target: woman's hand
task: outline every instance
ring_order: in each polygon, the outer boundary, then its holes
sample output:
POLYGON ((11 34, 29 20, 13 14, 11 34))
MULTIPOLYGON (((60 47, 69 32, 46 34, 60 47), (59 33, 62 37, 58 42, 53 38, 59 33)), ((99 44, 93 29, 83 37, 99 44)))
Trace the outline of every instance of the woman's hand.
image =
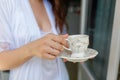
POLYGON ((52 34, 49 34, 38 40, 31 42, 33 43, 28 44, 29 47, 28 48, 31 54, 31 55, 40 57, 41 58, 46 59, 50 59, 51 60, 56 58, 63 50, 63 46, 66 46, 67 48, 67 43, 65 39, 65 37, 69 36, 67 35, 57 35, 50 33, 52 34))

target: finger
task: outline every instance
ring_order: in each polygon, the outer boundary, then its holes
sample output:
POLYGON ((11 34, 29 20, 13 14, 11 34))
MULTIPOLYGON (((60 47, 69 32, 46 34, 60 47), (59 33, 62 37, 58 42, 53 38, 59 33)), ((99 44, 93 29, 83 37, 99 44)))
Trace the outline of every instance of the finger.
POLYGON ((67 62, 67 59, 63 59, 64 62, 67 62))
POLYGON ((56 58, 57 57, 48 53, 44 53, 44 58, 52 60, 56 58))
POLYGON ((51 40, 51 41, 48 42, 48 45, 53 48, 60 51, 61 53, 64 49, 63 50, 63 45, 61 45, 61 44, 51 40))
POLYGON ((63 38, 64 37, 60 35, 55 37, 54 36, 53 41, 55 41, 61 44, 66 47, 67 47, 67 41, 63 38))
POLYGON ((69 35, 67 34, 63 35, 61 35, 62 37, 66 39, 66 37, 67 39, 69 35))
POLYGON ((52 48, 50 47, 46 47, 46 52, 50 54, 55 56, 59 56, 60 55, 60 51, 52 48))
MULTIPOLYGON (((59 43, 65 46, 66 46, 66 42, 65 38, 61 35, 49 34, 49 38, 50 38, 54 41, 59 43)), ((67 36, 67 35, 66 34, 66 36, 67 36)))
POLYGON ((68 47, 68 41, 66 39, 68 36, 68 34, 64 34, 66 35, 60 35, 60 37, 62 37, 64 41, 63 43, 65 47, 68 47))
MULTIPOLYGON (((67 39, 69 35, 67 34, 63 35, 60 35, 65 39, 67 39)), ((68 49, 69 46, 68 41, 66 41, 66 46, 68 49)))
POLYGON ((61 44, 66 47, 68 46, 67 42, 64 37, 68 37, 67 36, 67 34, 63 37, 62 35, 49 34, 49 38, 54 41, 59 43, 60 44, 61 44))

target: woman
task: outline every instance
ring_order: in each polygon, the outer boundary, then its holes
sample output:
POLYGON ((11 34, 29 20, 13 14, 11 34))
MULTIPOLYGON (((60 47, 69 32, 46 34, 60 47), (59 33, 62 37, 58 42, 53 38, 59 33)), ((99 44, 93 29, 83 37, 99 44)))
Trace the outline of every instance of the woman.
POLYGON ((65 0, 0 0, 0 69, 3 70, 10 70, 10 76, 9 80, 68 80, 68 77, 66 69, 64 64, 60 58, 58 57, 63 50, 63 46, 67 46, 65 39, 69 35, 57 35, 65 31, 65 27, 62 26, 65 24, 65 18, 66 14, 64 9, 63 2, 65 0))

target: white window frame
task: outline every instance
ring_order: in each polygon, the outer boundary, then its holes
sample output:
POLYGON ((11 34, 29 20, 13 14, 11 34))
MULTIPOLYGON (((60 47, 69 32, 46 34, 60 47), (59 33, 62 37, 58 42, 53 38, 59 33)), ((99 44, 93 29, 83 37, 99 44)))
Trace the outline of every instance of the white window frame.
POLYGON ((120 56, 120 7, 119 3, 120 5, 120 0, 116 0, 115 12, 114 19, 113 29, 112 33, 112 37, 110 51, 109 62, 108 67, 107 80, 117 80, 118 71, 120 56))

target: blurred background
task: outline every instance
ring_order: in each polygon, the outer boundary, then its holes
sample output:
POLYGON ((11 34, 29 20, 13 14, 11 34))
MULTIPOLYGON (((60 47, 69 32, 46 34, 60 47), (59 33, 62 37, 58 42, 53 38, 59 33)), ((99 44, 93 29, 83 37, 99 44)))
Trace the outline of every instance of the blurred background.
MULTIPOLYGON (((89 60, 83 63, 76 63, 66 62, 66 65, 69 73, 70 79, 71 80, 120 80, 119 60, 120 46, 120 37, 119 39, 120 31, 120 10, 119 12, 120 6, 118 5, 120 2, 120 0, 66 0, 66 4, 68 8, 67 20, 69 27, 68 33, 72 35, 73 34, 86 34, 90 36, 90 43, 89 48, 91 48, 96 49, 99 53, 96 58, 92 59, 89 60)), ((10 71, 6 71, 2 72, 1 70, 0 75, 0 80, 8 80, 9 72, 10 71)))

